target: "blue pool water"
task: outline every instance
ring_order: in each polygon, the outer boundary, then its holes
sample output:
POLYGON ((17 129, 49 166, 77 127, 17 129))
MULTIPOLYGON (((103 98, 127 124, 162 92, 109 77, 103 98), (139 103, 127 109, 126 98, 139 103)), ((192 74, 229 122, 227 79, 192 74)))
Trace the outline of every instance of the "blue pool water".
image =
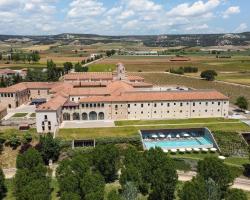
POLYGON ((203 137, 197 137, 199 138, 187 139, 171 140, 145 141, 144 142, 146 149, 154 148, 155 147, 159 147, 169 149, 171 149, 176 148, 174 149, 183 148, 201 148, 203 147, 208 148, 213 147, 213 142, 208 139, 209 138, 203 137))

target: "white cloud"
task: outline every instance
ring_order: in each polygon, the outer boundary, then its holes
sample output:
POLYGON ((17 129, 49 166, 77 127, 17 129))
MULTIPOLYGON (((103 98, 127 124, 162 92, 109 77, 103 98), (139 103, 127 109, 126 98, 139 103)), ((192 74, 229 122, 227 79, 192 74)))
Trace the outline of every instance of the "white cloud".
POLYGON ((205 3, 202 1, 198 1, 194 2, 191 6, 189 3, 184 3, 177 6, 172 9, 167 13, 169 17, 170 16, 174 16, 173 17, 177 16, 188 17, 192 17, 201 15, 209 13, 212 10, 219 6, 220 2, 219 0, 210 0, 205 3))
POLYGON ((92 17, 97 16, 102 14, 106 9, 103 4, 102 2, 95 0, 75 0, 70 3, 70 9, 68 12, 68 17, 75 18, 81 18, 87 16, 92 17))
POLYGON ((195 25, 186 27, 185 30, 190 31, 205 30, 209 28, 210 27, 206 24, 201 24, 203 25, 195 25))
POLYGON ((233 6, 229 7, 226 11, 223 12, 223 18, 227 18, 231 15, 240 13, 240 7, 238 6, 233 6))
POLYGON ((247 24, 246 23, 242 23, 233 31, 237 33, 238 33, 246 31, 248 28, 247 24))

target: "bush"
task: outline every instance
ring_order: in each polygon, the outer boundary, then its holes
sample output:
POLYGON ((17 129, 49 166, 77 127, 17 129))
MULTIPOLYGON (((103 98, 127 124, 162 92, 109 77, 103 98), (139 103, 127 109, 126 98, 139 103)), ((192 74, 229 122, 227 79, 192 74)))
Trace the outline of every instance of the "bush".
POLYGON ((183 68, 173 69, 172 67, 170 70, 170 74, 171 73, 182 75, 184 74, 184 72, 183 68))
POLYGON ((10 146, 14 149, 16 149, 20 144, 21 146, 21 141, 19 137, 16 135, 14 135, 10 137, 8 141, 9 146, 10 146))
POLYGON ((208 81, 213 81, 215 78, 216 75, 217 77, 217 73, 213 70, 206 70, 202 72, 201 73, 200 77, 208 81))
POLYGON ((24 144, 29 143, 32 141, 32 135, 29 133, 25 133, 23 136, 23 142, 24 144))
POLYGON ((96 145, 100 145, 113 144, 130 144, 134 146, 138 149, 142 150, 142 145, 141 140, 139 136, 135 136, 133 137, 122 137, 108 138, 104 138, 96 139, 96 145))

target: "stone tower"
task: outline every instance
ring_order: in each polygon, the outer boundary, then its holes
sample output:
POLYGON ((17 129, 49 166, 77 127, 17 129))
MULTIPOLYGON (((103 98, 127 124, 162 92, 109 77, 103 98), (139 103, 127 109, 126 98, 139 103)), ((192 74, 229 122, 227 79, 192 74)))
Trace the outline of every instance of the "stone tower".
POLYGON ((126 80, 127 78, 126 71, 124 65, 122 63, 118 63, 117 66, 116 79, 119 80, 126 80))

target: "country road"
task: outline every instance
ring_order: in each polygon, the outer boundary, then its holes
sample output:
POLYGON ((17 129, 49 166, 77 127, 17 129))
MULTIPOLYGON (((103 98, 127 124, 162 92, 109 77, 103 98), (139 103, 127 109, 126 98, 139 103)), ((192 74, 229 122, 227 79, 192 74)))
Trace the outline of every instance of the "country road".
MULTIPOLYGON (((232 187, 233 188, 241 189, 246 191, 250 191, 250 179, 244 178, 236 178, 232 187)), ((189 181, 194 177, 196 176, 196 172, 192 171, 187 172, 179 171, 178 172, 178 180, 184 182, 189 181)), ((6 179, 10 179, 14 177, 16 172, 16 168, 11 168, 9 169, 3 169, 3 171, 5 175, 6 179)), ((54 178, 55 176, 55 172, 56 166, 52 167, 53 172, 52 175, 54 178)))

